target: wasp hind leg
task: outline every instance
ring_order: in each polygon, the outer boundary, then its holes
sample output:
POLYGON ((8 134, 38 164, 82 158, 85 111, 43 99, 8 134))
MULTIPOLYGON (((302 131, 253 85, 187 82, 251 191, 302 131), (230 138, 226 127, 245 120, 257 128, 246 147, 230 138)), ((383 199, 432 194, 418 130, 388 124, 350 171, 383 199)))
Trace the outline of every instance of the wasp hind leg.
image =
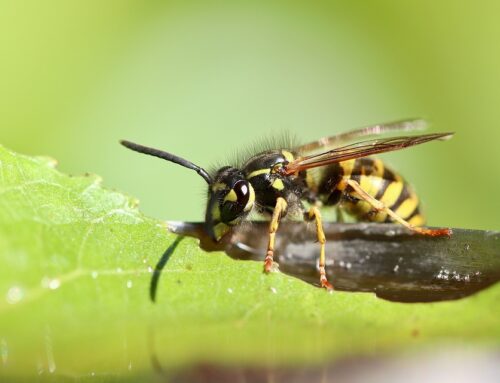
POLYGON ((325 252, 325 246, 326 240, 325 235, 323 230, 322 219, 320 211, 317 206, 312 206, 309 210, 306 217, 310 220, 315 219, 317 236, 318 241, 321 247, 320 250, 319 264, 320 280, 321 287, 325 288, 329 291, 333 291, 333 287, 331 283, 327 280, 325 267, 326 263, 325 252))
POLYGON ((432 229, 414 226, 407 221, 402 218, 382 202, 376 199, 363 190, 358 182, 354 180, 350 179, 347 182, 349 186, 351 186, 358 195, 362 199, 369 203, 376 211, 382 211, 386 213, 395 221, 401 224, 410 230, 424 235, 436 237, 441 236, 451 236, 452 230, 447 228, 437 229, 432 229))
POLYGON ((282 215, 287 209, 287 203, 285 199, 281 197, 278 197, 277 200, 270 223, 269 230, 269 238, 268 247, 265 259, 264 267, 264 271, 267 273, 271 272, 273 267, 273 262, 275 243, 275 238, 277 230, 279 226, 279 222, 282 215))

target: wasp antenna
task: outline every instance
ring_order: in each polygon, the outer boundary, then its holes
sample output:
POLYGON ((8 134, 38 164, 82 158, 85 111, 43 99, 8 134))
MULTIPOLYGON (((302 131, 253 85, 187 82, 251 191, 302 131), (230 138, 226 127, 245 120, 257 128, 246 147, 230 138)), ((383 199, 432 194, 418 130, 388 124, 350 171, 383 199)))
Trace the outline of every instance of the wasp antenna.
POLYGON ((154 148, 148 147, 125 140, 120 140, 120 143, 124 146, 134 151, 144 154, 149 155, 163 159, 167 161, 175 163, 180 165, 189 169, 195 170, 208 184, 212 184, 212 178, 207 172, 207 171, 189 161, 177 156, 167 152, 154 148))

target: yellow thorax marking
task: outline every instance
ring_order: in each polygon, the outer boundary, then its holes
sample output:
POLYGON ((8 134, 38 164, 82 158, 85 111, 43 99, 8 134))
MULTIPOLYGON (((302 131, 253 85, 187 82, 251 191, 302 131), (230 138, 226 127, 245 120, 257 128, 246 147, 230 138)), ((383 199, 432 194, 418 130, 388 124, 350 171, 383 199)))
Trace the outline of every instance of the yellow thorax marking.
POLYGON ((262 174, 268 174, 270 173, 270 169, 261 169, 251 172, 247 177, 247 179, 249 179, 262 174))
POLYGON ((284 185, 282 180, 281 179, 277 179, 273 182, 272 187, 278 190, 282 190, 284 189, 284 185))
POLYGON ((281 151, 281 152, 284 157, 288 162, 292 162, 294 159, 294 157, 292 153, 288 151, 284 150, 281 151))

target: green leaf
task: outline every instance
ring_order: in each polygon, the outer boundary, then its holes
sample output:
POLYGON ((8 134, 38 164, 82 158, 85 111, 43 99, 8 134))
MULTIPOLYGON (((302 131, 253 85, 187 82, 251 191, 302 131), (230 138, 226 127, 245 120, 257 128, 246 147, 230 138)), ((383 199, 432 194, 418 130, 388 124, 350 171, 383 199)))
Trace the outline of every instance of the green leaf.
MULTIPOLYGON (((137 210, 137 201, 118 192, 103 188, 97 176, 71 177, 56 171, 52 160, 23 156, 0 147, 0 377, 24 377, 42 373, 60 377, 118 377, 149 376, 157 363, 171 371, 202 363, 276 366, 295 366, 315 364, 352 356, 392 353, 440 344, 498 346, 500 335, 500 286, 496 285, 478 294, 462 300, 428 304, 407 304, 384 301, 369 293, 328 293, 302 281, 279 273, 263 275, 261 262, 233 260, 223 253, 204 253, 193 238, 180 241, 162 273, 155 304, 149 298, 149 287, 153 270, 163 253, 178 237, 168 232, 163 222, 145 216, 137 210)), ((167 203, 187 203, 183 201, 171 201, 167 203)))

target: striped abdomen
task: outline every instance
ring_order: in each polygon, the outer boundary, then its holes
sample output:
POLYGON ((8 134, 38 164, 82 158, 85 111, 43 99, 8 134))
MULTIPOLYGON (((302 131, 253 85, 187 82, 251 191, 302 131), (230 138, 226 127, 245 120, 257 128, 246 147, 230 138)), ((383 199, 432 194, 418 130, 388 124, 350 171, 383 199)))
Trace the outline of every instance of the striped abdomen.
POLYGON ((361 200, 357 194, 346 182, 350 179, 354 180, 360 184, 361 188, 376 199, 382 202, 401 217, 413 225, 417 226, 425 224, 425 220, 420 211, 418 197, 400 175, 385 167, 381 160, 373 158, 362 158, 331 165, 326 169, 318 186, 318 192, 321 199, 327 206, 339 203, 341 208, 361 221, 382 222, 392 222, 385 212, 376 212, 368 202, 361 200))

